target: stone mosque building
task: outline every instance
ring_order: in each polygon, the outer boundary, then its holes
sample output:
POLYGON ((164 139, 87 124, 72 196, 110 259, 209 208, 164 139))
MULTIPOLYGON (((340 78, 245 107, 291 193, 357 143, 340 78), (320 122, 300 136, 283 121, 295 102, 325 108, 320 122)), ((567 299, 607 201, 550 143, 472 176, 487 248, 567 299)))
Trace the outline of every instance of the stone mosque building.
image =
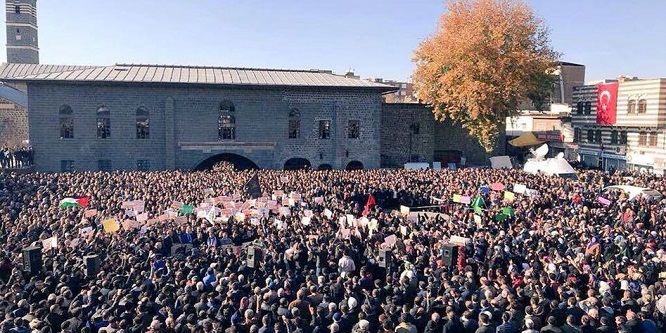
POLYGON ((436 159, 446 163, 464 156, 470 164, 485 164, 485 153, 466 132, 453 125, 437 123, 427 107, 420 104, 384 104, 381 96, 396 90, 393 86, 333 74, 329 71, 130 64, 119 64, 108 66, 68 66, 39 64, 36 0, 6 0, 7 24, 7 63, 0 65, 0 145, 26 141, 33 147, 35 170, 46 172, 97 170, 140 170, 203 169, 224 160, 243 166, 275 169, 307 167, 326 169, 396 167, 410 161, 431 162, 436 159))

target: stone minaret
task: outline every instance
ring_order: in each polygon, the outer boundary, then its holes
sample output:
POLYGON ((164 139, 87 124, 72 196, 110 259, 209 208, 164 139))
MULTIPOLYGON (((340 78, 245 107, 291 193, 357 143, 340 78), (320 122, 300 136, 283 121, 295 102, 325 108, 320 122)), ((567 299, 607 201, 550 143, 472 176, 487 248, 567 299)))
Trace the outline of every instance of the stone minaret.
POLYGON ((37 8, 36 4, 37 0, 6 0, 7 55, 7 63, 14 63, 39 64, 39 59, 38 37, 37 16, 37 8))

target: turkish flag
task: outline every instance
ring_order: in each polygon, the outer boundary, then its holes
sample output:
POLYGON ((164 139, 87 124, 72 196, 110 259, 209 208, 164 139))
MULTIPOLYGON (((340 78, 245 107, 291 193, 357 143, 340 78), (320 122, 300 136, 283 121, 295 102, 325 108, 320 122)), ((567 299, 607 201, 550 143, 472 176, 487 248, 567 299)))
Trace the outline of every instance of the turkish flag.
POLYGON ((617 103, 617 97, 619 84, 617 81, 612 83, 600 83, 597 87, 597 100, 596 123, 602 125, 613 125, 616 123, 617 103))

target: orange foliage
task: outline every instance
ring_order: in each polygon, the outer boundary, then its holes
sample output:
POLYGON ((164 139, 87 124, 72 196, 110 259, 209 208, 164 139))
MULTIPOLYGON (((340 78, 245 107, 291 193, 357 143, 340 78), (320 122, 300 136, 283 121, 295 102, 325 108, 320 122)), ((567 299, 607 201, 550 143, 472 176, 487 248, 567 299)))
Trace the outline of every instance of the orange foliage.
POLYGON ((421 43, 415 52, 416 69, 412 77, 417 97, 424 102, 432 105, 436 118, 442 120, 449 118, 460 123, 475 136, 488 152, 492 151, 497 137, 506 117, 516 114, 518 103, 537 87, 534 77, 539 77, 534 73, 545 73, 560 56, 550 46, 549 33, 542 20, 536 17, 531 8, 521 2, 506 0, 449 0, 446 11, 440 19, 440 27, 436 33, 421 43))

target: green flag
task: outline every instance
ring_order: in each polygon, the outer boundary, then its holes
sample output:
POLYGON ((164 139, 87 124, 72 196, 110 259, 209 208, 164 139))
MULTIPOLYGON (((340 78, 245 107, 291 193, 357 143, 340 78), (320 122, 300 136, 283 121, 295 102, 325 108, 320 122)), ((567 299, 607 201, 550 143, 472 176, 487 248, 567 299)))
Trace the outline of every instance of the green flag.
POLYGON ((497 221, 502 221, 508 218, 508 216, 501 213, 496 215, 495 214, 494 219, 497 221))
POLYGON ((514 208, 510 207, 506 207, 502 208, 502 214, 507 216, 508 217, 513 217, 515 213, 514 212, 514 208))
POLYGON ((183 205, 180 209, 179 211, 179 215, 184 216, 190 215, 193 214, 195 207, 191 205, 183 205))
POLYGON ((484 199, 480 196, 476 196, 474 200, 472 201, 471 206, 473 208, 474 212, 480 215, 483 213, 483 208, 485 208, 485 203, 484 199))

